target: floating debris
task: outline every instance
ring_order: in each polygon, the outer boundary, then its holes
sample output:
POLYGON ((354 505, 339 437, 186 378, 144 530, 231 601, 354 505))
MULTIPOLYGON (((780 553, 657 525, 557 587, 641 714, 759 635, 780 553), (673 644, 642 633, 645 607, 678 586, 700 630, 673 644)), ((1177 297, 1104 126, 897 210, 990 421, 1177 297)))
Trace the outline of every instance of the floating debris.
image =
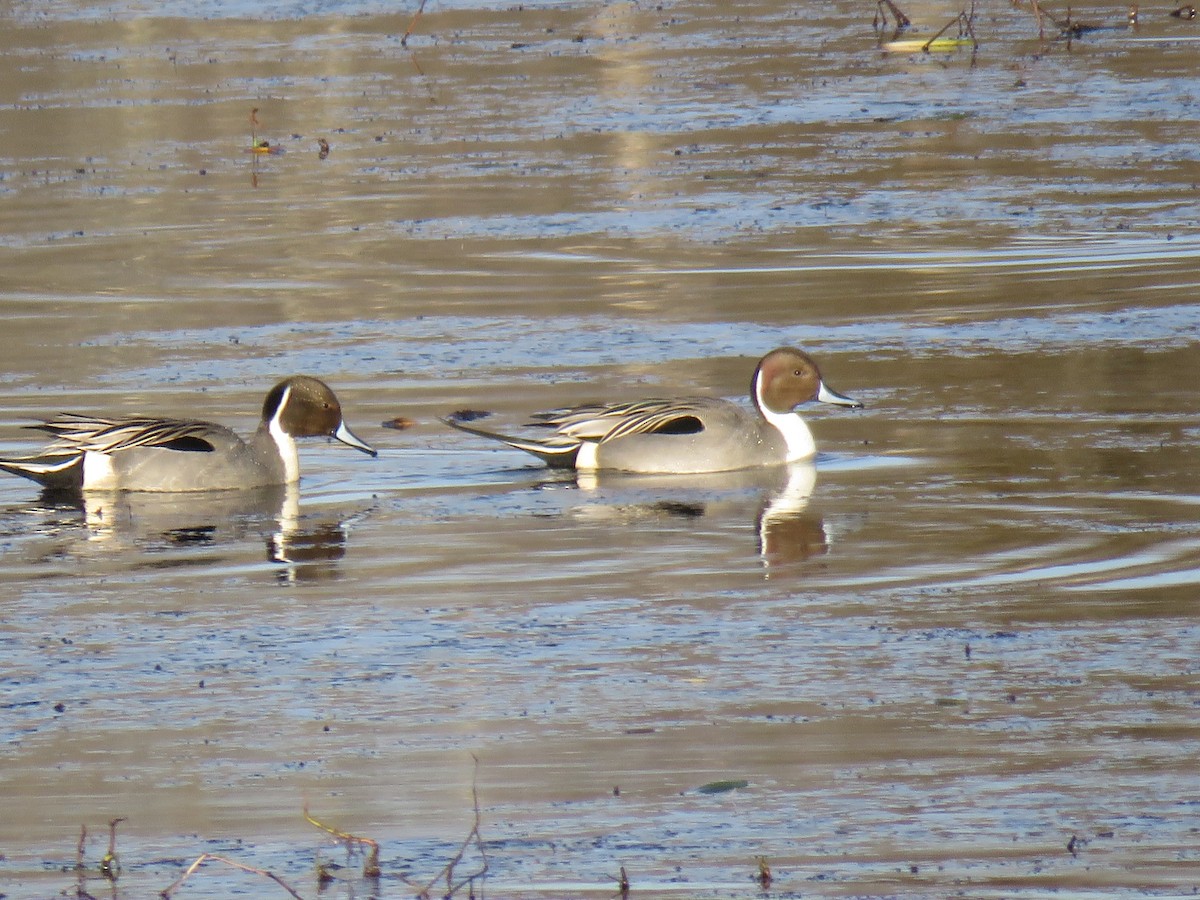
POLYGON ((729 780, 720 780, 708 783, 698 788, 696 793, 705 794, 719 794, 745 788, 749 786, 749 781, 744 779, 731 779, 729 780))
POLYGON ((279 155, 285 152, 284 148, 278 144, 272 145, 269 140, 259 140, 257 137, 257 129, 259 122, 257 117, 258 107, 253 107, 249 116, 249 121, 251 128, 251 147, 247 152, 255 154, 279 155))
MULTIPOLYGON (((979 47, 973 29, 975 15, 975 6, 973 0, 970 7, 961 11, 944 25, 931 38, 923 40, 918 38, 899 39, 901 32, 908 28, 911 23, 892 3, 887 3, 897 17, 897 26, 891 40, 880 44, 882 49, 888 52, 946 52, 956 50, 969 45, 973 51, 979 47), (950 38, 944 36, 954 25, 958 26, 957 37, 950 38)), ((880 5, 885 0, 879 0, 880 5)), ((883 19, 886 25, 886 15, 883 19)), ((881 13, 883 7, 879 5, 881 13)))
POLYGON ((273 155, 281 155, 287 151, 279 144, 273 145, 266 139, 257 143, 247 151, 254 154, 273 155))
POLYGON ((758 870, 755 879, 763 891, 769 890, 772 883, 772 875, 766 856, 759 856, 757 859, 758 870))
POLYGON ((942 38, 926 40, 915 38, 904 39, 887 42, 880 46, 884 51, 905 53, 918 52, 932 53, 937 52, 948 52, 957 50, 967 47, 975 48, 976 44, 972 38, 942 38))
POLYGON ((449 417, 457 421, 467 422, 491 416, 492 412, 488 411, 468 409, 461 409, 451 413, 449 417))

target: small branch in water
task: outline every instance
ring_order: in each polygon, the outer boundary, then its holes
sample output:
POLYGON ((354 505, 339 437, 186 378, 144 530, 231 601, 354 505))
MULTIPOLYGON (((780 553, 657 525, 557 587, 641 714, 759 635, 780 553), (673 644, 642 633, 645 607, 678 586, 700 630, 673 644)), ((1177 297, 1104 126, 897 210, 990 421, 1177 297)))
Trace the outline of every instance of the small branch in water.
MULTIPOLYGON (((455 854, 439 873, 422 887, 401 874, 401 879, 418 889, 417 897, 426 900, 431 897, 434 886, 444 880, 446 885, 445 892, 440 895, 444 898, 452 897, 465 886, 471 885, 470 896, 474 896, 474 882, 488 872, 488 858, 481 835, 481 815, 477 786, 478 758, 473 756, 475 770, 472 783, 474 818, 473 826, 455 854), (455 870, 462 862, 468 850, 472 845, 476 848, 482 861, 480 869, 455 881, 455 870)), ((309 823, 343 843, 369 846, 370 850, 363 866, 363 878, 377 879, 382 875, 379 860, 379 844, 375 840, 351 834, 324 824, 311 815, 306 805, 304 809, 304 817, 309 823)), ((318 879, 323 884, 332 878, 322 866, 318 866, 318 879)))
POLYGON ((82 871, 84 867, 84 857, 87 834, 86 824, 82 824, 77 848, 76 871, 82 871))
POLYGON ((772 883, 772 875, 766 856, 759 856, 757 859, 758 871, 755 879, 763 891, 769 890, 772 883))
POLYGON ((1139 6, 1135 4, 1129 6, 1125 21, 1120 24, 1095 24, 1079 21, 1074 17, 1072 8, 1068 5, 1064 19, 1059 19, 1048 11, 1040 8, 1036 0, 1031 0, 1034 10, 1038 14, 1039 28, 1039 37, 1044 38, 1042 23, 1043 18, 1049 20, 1057 30, 1059 39, 1065 39, 1069 44, 1072 40, 1092 32, 1106 30, 1116 30, 1124 28, 1137 28, 1139 23, 1139 6))
POLYGON ((969 14, 965 9, 947 23, 932 37, 928 40, 922 48, 924 52, 929 52, 932 44, 936 41, 953 25, 958 24, 959 28, 959 38, 970 36, 973 49, 978 49, 978 42, 973 31, 973 22, 975 15, 974 0, 972 1, 969 14))
POLYGON ((254 868, 214 854, 204 853, 194 861, 179 879, 158 894, 164 900, 169 900, 174 891, 179 887, 206 861, 213 860, 243 871, 269 879, 278 884, 297 900, 304 900, 304 898, 277 876, 266 870, 254 868))
POLYGON ((887 28, 888 22, 888 12, 890 11, 896 23, 896 34, 911 25, 911 21, 897 5, 891 0, 876 0, 876 14, 873 20, 873 29, 887 28))
POLYGON ((77 877, 76 892, 76 897, 84 900, 91 897, 85 888, 86 876, 86 870, 84 859, 87 834, 86 824, 81 824, 80 836, 77 846, 77 853, 75 867, 77 877))
POLYGON ((473 886, 476 879, 486 874, 488 870, 488 859, 481 835, 481 816, 477 788, 478 758, 472 754, 475 769, 472 782, 472 791, 474 814, 474 824, 455 855, 438 875, 433 878, 417 895, 421 898, 429 898, 431 890, 436 883, 444 878, 447 885, 447 891, 442 897, 451 897, 465 885, 472 885, 471 895, 474 896, 473 886), (467 850, 473 843, 477 849, 482 860, 481 869, 454 882, 454 869, 462 860, 467 850))
POLYGON ((400 43, 402 47, 407 47, 407 41, 413 32, 417 21, 425 9, 426 0, 420 0, 418 8, 409 23, 400 43))
MULTIPOLYGON (((472 828, 451 860, 429 883, 421 887, 405 876, 399 876, 402 880, 418 889, 417 897, 428 900, 435 885, 444 879, 446 888, 440 895, 443 899, 452 897, 468 885, 470 897, 475 898, 475 881, 487 873, 490 866, 481 833, 481 813, 477 786, 478 758, 473 756, 475 768, 472 783, 474 820, 472 828), (479 869, 456 880, 455 871, 472 845, 476 848, 481 860, 479 869)), ((300 894, 272 872, 236 862, 228 858, 205 852, 192 862, 179 878, 157 895, 164 900, 168 900, 206 862, 212 860, 275 882, 297 900, 303 900, 300 894)), ((338 830, 322 823, 312 816, 305 804, 304 817, 309 823, 345 844, 362 845, 371 848, 363 865, 363 878, 378 879, 382 875, 379 860, 380 847, 377 841, 338 830)), ((80 836, 77 867, 81 874, 77 895, 85 900, 89 896, 83 889, 83 853, 86 836, 86 826, 80 836)), ((123 819, 116 819, 109 823, 111 830, 109 856, 115 861, 115 826, 123 819)), ((322 865, 318 865, 319 891, 333 878, 322 865)))
POLYGON ((110 838, 108 849, 100 864, 100 872, 102 876, 114 882, 118 879, 120 872, 120 865, 119 858, 116 852, 116 833, 117 825, 127 819, 120 817, 109 821, 110 838))
POLYGON ((1039 39, 1044 40, 1045 36, 1044 31, 1044 26, 1043 13, 1039 4, 1039 0, 1030 0, 1031 7, 1034 13, 1038 28, 1039 39))
POLYGON ((375 840, 340 831, 324 824, 314 818, 305 804, 303 811, 304 818, 311 824, 319 829, 324 831, 343 843, 364 845, 371 848, 363 864, 363 878, 379 879, 381 872, 379 861, 379 844, 375 840))

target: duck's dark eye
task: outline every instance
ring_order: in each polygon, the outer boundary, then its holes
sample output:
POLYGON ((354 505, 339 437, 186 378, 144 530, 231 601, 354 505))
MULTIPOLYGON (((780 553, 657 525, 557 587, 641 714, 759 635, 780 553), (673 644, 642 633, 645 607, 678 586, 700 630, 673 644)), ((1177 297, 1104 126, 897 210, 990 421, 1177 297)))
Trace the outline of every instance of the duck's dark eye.
POLYGON ((794 370, 793 374, 798 377, 802 377, 804 374, 804 370, 800 369, 795 369, 797 370, 794 370))

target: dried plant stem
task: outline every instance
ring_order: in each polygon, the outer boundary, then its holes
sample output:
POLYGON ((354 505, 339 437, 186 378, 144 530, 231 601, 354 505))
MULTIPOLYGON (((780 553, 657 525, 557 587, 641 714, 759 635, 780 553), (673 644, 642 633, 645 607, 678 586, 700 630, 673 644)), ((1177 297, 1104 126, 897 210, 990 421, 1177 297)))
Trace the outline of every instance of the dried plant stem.
POLYGON ((418 8, 414 14, 407 27, 406 31, 401 40, 401 46, 407 47, 407 41, 413 32, 417 21, 425 9, 426 0, 420 0, 418 8))
POLYGON ((1030 4, 1032 8, 1038 26, 1039 38, 1043 40, 1045 36, 1044 32, 1043 15, 1038 0, 1030 0, 1030 4))
POLYGON ((447 864, 442 871, 420 890, 418 897, 427 900, 434 885, 444 879, 448 888, 443 897, 452 897, 463 885, 472 884, 478 878, 482 877, 488 870, 488 860, 481 834, 481 814, 478 796, 477 778, 479 761, 472 753, 474 768, 472 783, 472 793, 474 813, 473 827, 464 839, 456 854, 447 864), (474 843, 482 860, 481 869, 454 882, 454 869, 462 860, 467 850, 474 843))
POLYGON ((85 886, 86 880, 86 870, 84 859, 87 836, 87 829, 86 824, 81 824, 80 836, 77 846, 77 854, 75 868, 77 878, 76 891, 76 897, 85 900, 91 896, 86 890, 85 886))
POLYGON ((82 824, 77 849, 76 870, 81 872, 84 868, 84 861, 85 847, 87 836, 87 829, 86 824, 82 824))
POLYGON ((974 0, 972 0, 969 14, 965 9, 952 19, 924 44, 922 49, 929 53, 929 48, 947 31, 957 23, 959 27, 959 37, 970 36, 974 49, 979 47, 973 31, 973 23, 975 15, 975 9, 974 0))
POLYGON ((100 864, 100 873, 111 881, 116 881, 120 873, 120 865, 119 858, 116 852, 116 832, 118 824, 125 821, 124 816, 110 820, 109 827, 110 832, 108 849, 100 864))
POLYGON ((196 859, 178 879, 158 895, 165 900, 169 900, 174 891, 184 883, 201 865, 210 860, 220 862, 232 867, 273 881, 279 885, 297 900, 303 900, 302 896, 277 876, 271 872, 246 865, 214 854, 204 853, 196 859))
POLYGON ((876 22, 886 28, 888 23, 887 13, 890 11, 896 23, 897 33, 911 25, 911 19, 891 0, 877 0, 876 7, 876 22))
POLYGON ((305 804, 303 812, 305 818, 309 823, 337 839, 346 843, 360 844, 370 847, 370 851, 364 861, 363 868, 363 878, 378 878, 381 873, 379 862, 379 845, 375 840, 340 831, 324 824, 313 817, 305 804))
POLYGON ((763 891, 769 890, 773 881, 771 870, 766 856, 758 856, 757 861, 758 872, 755 878, 763 891))

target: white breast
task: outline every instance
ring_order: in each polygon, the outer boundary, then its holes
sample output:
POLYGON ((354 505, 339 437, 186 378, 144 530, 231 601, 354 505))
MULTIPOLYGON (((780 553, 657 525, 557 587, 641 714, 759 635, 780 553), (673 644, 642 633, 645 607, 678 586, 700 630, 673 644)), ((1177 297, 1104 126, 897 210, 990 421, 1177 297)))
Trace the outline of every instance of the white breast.
POLYGON ((597 453, 599 445, 598 442, 585 440, 581 444, 577 452, 575 467, 577 470, 588 471, 593 471, 598 469, 597 453))
POLYGON ((107 454, 93 451, 85 451, 83 458, 83 490, 112 490, 117 488, 117 482, 111 456, 107 454))

